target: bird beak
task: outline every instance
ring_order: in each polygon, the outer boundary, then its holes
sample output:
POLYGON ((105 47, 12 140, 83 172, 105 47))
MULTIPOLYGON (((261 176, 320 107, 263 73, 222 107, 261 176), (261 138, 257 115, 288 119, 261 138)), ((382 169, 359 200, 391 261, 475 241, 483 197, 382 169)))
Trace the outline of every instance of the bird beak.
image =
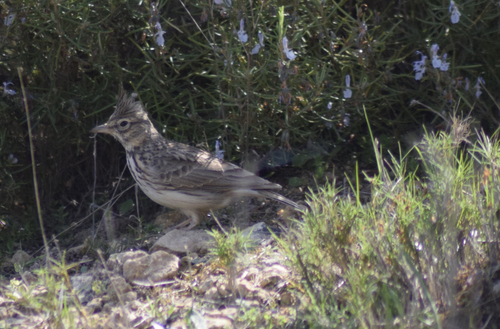
POLYGON ((97 126, 89 131, 91 132, 89 133, 103 133, 110 134, 110 132, 107 126, 107 124, 102 124, 104 125, 97 126))

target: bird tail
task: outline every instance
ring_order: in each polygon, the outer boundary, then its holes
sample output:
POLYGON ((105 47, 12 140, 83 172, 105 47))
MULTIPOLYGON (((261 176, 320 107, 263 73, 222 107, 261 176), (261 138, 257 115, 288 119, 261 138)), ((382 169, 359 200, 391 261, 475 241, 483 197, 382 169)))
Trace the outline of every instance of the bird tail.
POLYGON ((307 209, 305 206, 297 204, 297 203, 283 196, 278 193, 271 191, 264 190, 260 190, 259 193, 260 194, 265 197, 268 198, 276 200, 288 205, 296 209, 301 211, 305 211, 307 209))

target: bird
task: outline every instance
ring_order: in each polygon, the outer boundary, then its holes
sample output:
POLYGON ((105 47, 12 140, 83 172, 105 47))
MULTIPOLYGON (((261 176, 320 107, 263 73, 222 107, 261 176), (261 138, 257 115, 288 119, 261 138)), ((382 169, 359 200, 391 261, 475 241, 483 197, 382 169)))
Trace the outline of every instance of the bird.
POLYGON ((243 197, 263 197, 276 200, 300 211, 306 209, 300 205, 276 192, 282 187, 236 165, 221 159, 204 150, 185 144, 167 139, 159 133, 152 123, 144 106, 137 98, 137 94, 133 93, 129 96, 125 91, 121 89, 115 110, 105 124, 97 126, 89 131, 93 133, 111 134, 125 149, 128 168, 138 186, 150 199, 159 204, 166 207, 179 210, 189 218, 175 227, 190 230, 198 225, 203 218, 211 211, 223 208, 243 197))

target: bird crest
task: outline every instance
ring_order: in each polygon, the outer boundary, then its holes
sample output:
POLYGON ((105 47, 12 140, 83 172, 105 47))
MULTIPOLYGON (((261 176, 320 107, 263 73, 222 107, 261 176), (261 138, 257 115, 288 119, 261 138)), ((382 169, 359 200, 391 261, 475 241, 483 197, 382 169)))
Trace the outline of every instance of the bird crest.
POLYGON ((125 91, 121 89, 119 97, 115 111, 112 116, 113 118, 126 117, 132 117, 130 116, 138 117, 144 120, 148 120, 148 115, 143 105, 137 98, 137 94, 133 93, 129 97, 125 91))

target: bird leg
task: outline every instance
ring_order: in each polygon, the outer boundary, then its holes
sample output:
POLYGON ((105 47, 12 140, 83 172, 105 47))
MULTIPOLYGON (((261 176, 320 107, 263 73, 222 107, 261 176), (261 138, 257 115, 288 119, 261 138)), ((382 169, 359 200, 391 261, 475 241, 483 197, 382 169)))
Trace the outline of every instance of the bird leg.
POLYGON ((205 214, 198 211, 190 210, 181 210, 183 213, 190 217, 190 218, 183 222, 175 226, 174 228, 177 229, 183 228, 184 226, 188 226, 183 230, 190 230, 199 224, 204 215, 205 214), (189 226, 186 225, 190 224, 189 225, 189 226))
POLYGON ((189 224, 190 224, 189 226, 193 225, 192 224, 192 220, 193 219, 189 218, 188 219, 179 224, 175 226, 174 225, 174 229, 179 229, 184 227, 188 225, 189 224))

